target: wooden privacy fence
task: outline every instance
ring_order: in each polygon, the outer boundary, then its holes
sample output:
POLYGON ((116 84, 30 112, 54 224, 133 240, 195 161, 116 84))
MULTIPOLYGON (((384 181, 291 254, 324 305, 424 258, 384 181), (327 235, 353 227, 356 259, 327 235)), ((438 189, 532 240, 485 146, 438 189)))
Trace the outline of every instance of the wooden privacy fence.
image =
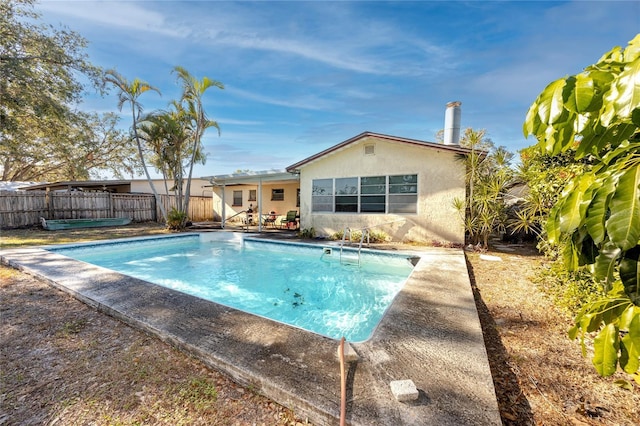
MULTIPOLYGON (((134 222, 156 221, 161 217, 153 195, 149 194, 109 193, 100 192, 90 193, 79 192, 31 191, 0 191, 0 228, 12 228, 36 225, 40 223, 40 217, 51 219, 99 218, 114 217, 130 217, 134 222)), ((213 203, 211 198, 205 197, 190 197, 189 219, 193 221, 203 221, 212 220, 213 214, 213 203)), ((175 196, 167 195, 162 195, 161 200, 168 212, 175 204, 175 196)))
MULTIPOLYGON (((198 222, 207 221, 213 221, 213 201, 211 197, 190 196, 188 216, 190 220, 198 222)), ((171 195, 160 195, 160 199, 164 206, 167 213, 168 214, 172 208, 176 206, 176 197, 171 195)), ((161 214, 158 208, 157 217, 161 217, 161 214)))

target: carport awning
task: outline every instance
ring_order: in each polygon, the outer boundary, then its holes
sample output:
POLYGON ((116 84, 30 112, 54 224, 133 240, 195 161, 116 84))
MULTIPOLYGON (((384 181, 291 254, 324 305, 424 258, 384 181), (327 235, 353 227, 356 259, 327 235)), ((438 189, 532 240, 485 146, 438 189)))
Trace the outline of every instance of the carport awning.
POLYGON ((245 172, 204 177, 201 179, 207 179, 214 186, 238 185, 245 184, 252 184, 256 185, 267 182, 271 183, 286 182, 292 182, 299 181, 299 175, 294 173, 287 172, 286 170, 269 170, 267 171, 245 172))
MULTIPOLYGON (((257 201, 259 206, 258 217, 262 217, 262 183, 268 183, 272 184, 279 183, 284 183, 299 182, 299 175, 296 173, 291 173, 284 170, 268 170, 270 171, 247 172, 204 177, 201 179, 208 179, 212 186, 222 187, 222 221, 221 225, 224 229, 226 220, 226 207, 224 187, 228 185, 257 185, 258 189, 257 193, 258 197, 257 201)), ((258 220, 258 228, 261 233, 262 230, 262 222, 258 220)))

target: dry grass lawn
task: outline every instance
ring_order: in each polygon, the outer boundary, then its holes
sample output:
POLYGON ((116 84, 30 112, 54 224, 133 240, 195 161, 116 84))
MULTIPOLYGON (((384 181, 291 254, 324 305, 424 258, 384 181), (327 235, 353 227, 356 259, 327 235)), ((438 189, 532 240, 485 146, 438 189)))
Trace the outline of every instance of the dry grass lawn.
MULTIPOLYGON (((307 423, 290 411, 248 389, 240 387, 221 374, 207 368, 200 362, 160 341, 99 312, 23 273, 6 267, 0 267, 0 425, 81 424, 110 425, 295 425, 307 423)), ((509 425, 640 425, 640 391, 637 386, 631 391, 616 387, 611 378, 601 379, 580 352, 578 344, 565 338, 571 319, 554 307, 547 297, 532 284, 529 278, 544 261, 528 247, 517 247, 518 252, 488 253, 500 257, 501 261, 482 260, 479 253, 468 253, 468 264, 483 328, 503 423, 509 425)), ((154 225, 137 225, 121 228, 82 230, 61 233, 36 230, 1 231, 2 248, 162 233, 167 232, 154 225)))
POLYGON ((467 253, 469 271, 476 291, 476 299, 503 421, 504 425, 640 425, 640 388, 636 385, 632 392, 612 384, 618 378, 624 378, 622 374, 607 378, 598 377, 589 359, 582 357, 579 343, 568 339, 566 334, 571 325, 571 317, 554 306, 550 299, 530 281, 537 269, 543 267, 544 261, 532 247, 516 247, 516 252, 489 251, 486 255, 500 257, 500 261, 483 260, 479 253, 467 253))

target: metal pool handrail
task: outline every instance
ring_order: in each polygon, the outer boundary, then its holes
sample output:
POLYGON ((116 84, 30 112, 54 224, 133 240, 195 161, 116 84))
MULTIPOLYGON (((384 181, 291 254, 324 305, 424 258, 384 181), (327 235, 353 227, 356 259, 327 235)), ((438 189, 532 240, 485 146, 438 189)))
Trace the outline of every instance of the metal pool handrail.
MULTIPOLYGON (((361 236, 359 244, 357 253, 358 257, 358 268, 361 264, 361 249, 364 241, 365 233, 367 237, 367 244, 369 245, 370 238, 369 237, 369 228, 361 228, 361 236)), ((340 246, 340 262, 342 265, 342 260, 343 248, 346 240, 347 230, 349 234, 349 241, 352 241, 351 234, 352 236, 352 230, 347 227, 343 229, 343 235, 342 240, 340 246)))

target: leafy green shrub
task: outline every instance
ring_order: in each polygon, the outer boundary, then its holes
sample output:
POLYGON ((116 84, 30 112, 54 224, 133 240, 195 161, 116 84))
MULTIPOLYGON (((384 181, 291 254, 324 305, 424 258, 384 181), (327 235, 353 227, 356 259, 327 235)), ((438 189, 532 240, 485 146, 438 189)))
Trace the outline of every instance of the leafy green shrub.
POLYGON ((556 260, 548 267, 541 269, 535 277, 533 277, 533 281, 540 289, 551 297, 556 305, 574 315, 584 306, 593 302, 606 294, 602 286, 595 281, 591 274, 587 271, 582 270, 573 272, 566 270, 561 260, 556 260))
POLYGON ((316 234, 315 230, 312 226, 311 228, 305 228, 299 231, 298 234, 299 237, 305 239, 311 239, 315 238, 316 234))
POLYGON ((180 211, 175 208, 172 208, 168 215, 167 220, 167 228, 173 230, 181 230, 185 228, 185 224, 187 219, 187 213, 183 211, 180 211))
MULTIPOLYGON (((368 242, 373 243, 381 243, 389 241, 390 237, 384 232, 380 231, 374 231, 370 230, 369 235, 368 242)), ((362 235, 362 231, 358 230, 353 230, 350 234, 351 241, 356 242, 360 242, 362 235)), ((339 231, 328 237, 332 240, 343 240, 343 231, 339 231)), ((367 237, 365 234, 364 242, 367 243, 367 237)))

